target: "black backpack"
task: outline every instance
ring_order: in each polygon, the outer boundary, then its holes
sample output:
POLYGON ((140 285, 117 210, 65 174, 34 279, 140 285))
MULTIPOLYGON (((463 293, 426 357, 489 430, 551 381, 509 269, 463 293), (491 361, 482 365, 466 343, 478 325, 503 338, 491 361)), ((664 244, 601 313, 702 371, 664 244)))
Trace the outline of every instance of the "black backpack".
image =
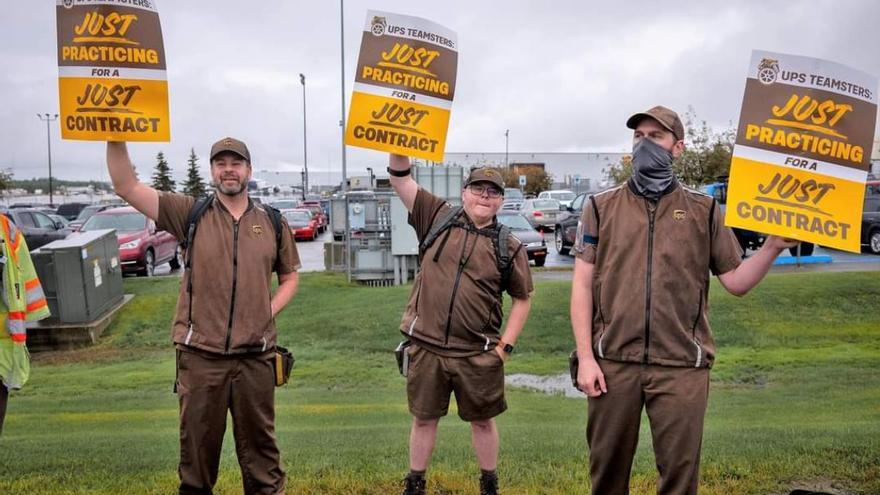
POLYGON ((428 233, 422 241, 419 248, 419 259, 421 263, 425 253, 442 233, 446 233, 439 248, 433 257, 433 261, 437 262, 449 236, 449 229, 453 227, 463 228, 479 235, 487 236, 492 240, 496 255, 496 264, 501 275, 501 292, 507 290, 512 270, 513 260, 522 247, 521 243, 511 257, 508 247, 511 235, 509 227, 496 222, 492 227, 479 229, 461 219, 464 207, 458 206, 449 209, 435 218, 428 233))

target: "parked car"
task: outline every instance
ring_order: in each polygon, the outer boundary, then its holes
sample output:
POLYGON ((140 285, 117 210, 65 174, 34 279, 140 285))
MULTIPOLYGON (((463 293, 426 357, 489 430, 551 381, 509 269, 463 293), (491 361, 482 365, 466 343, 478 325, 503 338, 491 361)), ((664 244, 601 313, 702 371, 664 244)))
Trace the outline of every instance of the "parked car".
POLYGON ((61 224, 61 228, 69 228, 68 226, 70 222, 68 219, 60 215, 56 214, 48 214, 49 217, 54 221, 61 224))
POLYGON ((504 199, 502 205, 501 210, 506 211, 518 211, 522 206, 524 199, 522 191, 516 188, 504 188, 504 199))
POLYGON ((866 185, 866 190, 862 218, 861 243, 867 246, 868 251, 876 255, 880 255, 880 180, 869 180, 866 185))
POLYGON ((552 199, 556 200, 563 206, 568 207, 576 196, 575 193, 569 190, 548 190, 540 193, 537 197, 539 199, 552 199))
POLYGON ((79 229, 89 218, 95 214, 112 208, 116 208, 124 206, 119 204, 103 204, 101 205, 90 205, 83 208, 79 213, 76 218, 69 223, 68 226, 75 231, 79 229))
POLYGON ((317 222, 318 232, 322 233, 326 230, 328 223, 327 216, 319 201, 306 200, 301 203, 299 209, 306 209, 310 211, 317 222))
POLYGON ((510 228, 512 234, 518 238, 523 244, 527 252, 529 260, 533 260, 536 267, 544 266, 547 254, 547 247, 542 233, 538 232, 525 218, 524 216, 518 213, 501 211, 497 215, 497 221, 502 224, 510 228))
POLYGON ((588 193, 581 193, 574 198, 569 206, 557 216, 557 222, 554 228, 555 248, 560 255, 567 255, 574 244, 577 230, 577 226, 585 203, 589 198, 588 193))
POLYGON ((72 231, 59 222, 54 221, 46 214, 35 209, 21 208, 8 209, 7 215, 23 234, 29 249, 33 250, 54 241, 66 238, 72 231))
POLYGON ((70 221, 75 220, 79 214, 85 207, 89 206, 89 203, 75 202, 69 203, 64 203, 58 206, 56 210, 56 214, 64 217, 70 221))
POLYGON ((560 205, 558 201, 551 199, 528 199, 523 202, 520 213, 536 228, 551 230, 555 227, 557 217, 560 213, 560 205))
POLYGON ((156 267, 167 262, 173 271, 182 267, 182 254, 176 238, 167 232, 156 229, 155 223, 132 207, 117 207, 95 213, 79 228, 79 233, 103 229, 115 229, 119 247, 120 264, 124 273, 134 273, 140 276, 152 276, 156 267))
POLYGON ((303 240, 314 241, 318 235, 318 224, 311 211, 307 209, 291 209, 289 210, 283 210, 282 214, 287 221, 295 240, 303 240))
POLYGON ((268 204, 279 211, 283 210, 294 209, 299 207, 299 201, 294 199, 289 199, 285 200, 277 200, 268 204))

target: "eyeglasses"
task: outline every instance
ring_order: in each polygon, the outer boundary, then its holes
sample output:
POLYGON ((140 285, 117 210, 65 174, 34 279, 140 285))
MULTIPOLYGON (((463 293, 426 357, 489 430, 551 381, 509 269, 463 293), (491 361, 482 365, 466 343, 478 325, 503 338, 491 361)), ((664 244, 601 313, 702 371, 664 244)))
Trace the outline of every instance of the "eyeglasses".
POLYGON ((502 191, 495 187, 491 186, 487 186, 479 184, 472 184, 468 186, 471 193, 477 196, 481 196, 485 193, 489 198, 497 198, 502 195, 502 191))

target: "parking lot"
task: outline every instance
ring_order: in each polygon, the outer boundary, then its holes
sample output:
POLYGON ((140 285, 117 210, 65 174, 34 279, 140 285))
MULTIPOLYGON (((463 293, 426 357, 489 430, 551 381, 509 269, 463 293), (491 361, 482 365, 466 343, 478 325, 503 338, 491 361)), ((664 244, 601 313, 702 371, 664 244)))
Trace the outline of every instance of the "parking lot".
MULTIPOLYGON (((880 270, 880 256, 863 253, 859 254, 835 250, 827 248, 816 247, 814 257, 831 256, 831 263, 806 264, 802 266, 810 269, 836 271, 841 270, 880 270)), ((298 241, 297 246, 302 264, 302 272, 324 271, 324 243, 332 240, 331 233, 327 231, 320 235, 316 241, 298 241)), ((554 232, 545 232, 544 236, 548 247, 548 253, 545 266, 551 268, 557 268, 574 267, 574 257, 567 255, 559 255, 554 246, 554 232)), ((179 275, 179 272, 172 272, 166 264, 156 268, 155 274, 159 276, 164 275, 179 275)), ((791 271, 798 268, 787 266, 776 266, 773 271, 791 271)), ((812 261, 805 257, 804 262, 812 261)))

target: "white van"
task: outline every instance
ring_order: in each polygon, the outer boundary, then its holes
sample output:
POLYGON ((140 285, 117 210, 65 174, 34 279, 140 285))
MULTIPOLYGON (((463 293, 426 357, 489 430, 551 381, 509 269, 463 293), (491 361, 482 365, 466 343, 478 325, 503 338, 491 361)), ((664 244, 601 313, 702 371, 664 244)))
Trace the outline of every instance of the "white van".
POLYGON ((568 207, 576 196, 575 193, 569 190, 550 190, 548 191, 543 191, 538 195, 537 199, 552 199, 556 200, 563 206, 568 207))

